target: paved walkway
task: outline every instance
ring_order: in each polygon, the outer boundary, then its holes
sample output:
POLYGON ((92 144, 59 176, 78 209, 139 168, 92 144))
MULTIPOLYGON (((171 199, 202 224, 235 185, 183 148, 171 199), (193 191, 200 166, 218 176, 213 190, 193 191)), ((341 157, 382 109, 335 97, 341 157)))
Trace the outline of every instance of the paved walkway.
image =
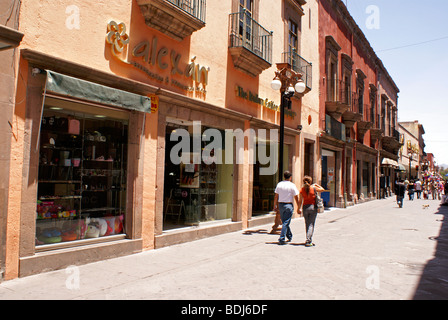
POLYGON ((0 299, 124 299, 229 300, 337 299, 448 299, 448 227, 444 216, 448 214, 448 207, 439 206, 440 201, 424 200, 405 201, 403 210, 398 208, 393 198, 376 200, 353 207, 326 212, 318 216, 314 240, 317 246, 310 248, 304 247, 305 231, 302 217, 292 221, 293 241, 281 247, 277 243, 278 235, 269 234, 270 225, 263 226, 151 251, 9 281, 0 284, 0 299))

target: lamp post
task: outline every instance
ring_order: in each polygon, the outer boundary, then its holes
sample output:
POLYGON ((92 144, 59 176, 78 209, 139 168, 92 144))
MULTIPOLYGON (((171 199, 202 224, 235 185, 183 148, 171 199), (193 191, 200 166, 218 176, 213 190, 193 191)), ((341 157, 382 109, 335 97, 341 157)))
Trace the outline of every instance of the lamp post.
POLYGON ((290 63, 277 63, 277 69, 278 69, 275 73, 275 77, 271 83, 271 88, 274 90, 280 90, 281 94, 280 113, 280 130, 279 153, 279 180, 282 181, 283 171, 283 163, 284 141, 284 113, 286 105, 289 107, 291 102, 291 98, 295 92, 302 93, 305 91, 306 87, 302 79, 302 74, 298 73, 291 69, 290 63))

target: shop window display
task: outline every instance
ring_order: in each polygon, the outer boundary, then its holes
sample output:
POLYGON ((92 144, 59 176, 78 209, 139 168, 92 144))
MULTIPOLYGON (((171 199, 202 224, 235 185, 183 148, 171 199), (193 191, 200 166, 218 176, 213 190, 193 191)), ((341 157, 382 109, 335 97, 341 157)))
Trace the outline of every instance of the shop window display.
POLYGON ((115 119, 109 116, 98 114, 92 114, 60 108, 51 108, 46 106, 43 112, 39 142, 40 146, 36 220, 36 246, 67 242, 104 237, 123 233, 126 204, 126 182, 127 138, 128 122, 124 119, 115 119))
MULTIPOLYGON (((275 189, 279 181, 279 175, 277 170, 275 174, 269 175, 264 175, 260 174, 262 168, 267 168, 270 164, 264 165, 260 163, 257 152, 256 162, 253 167, 253 190, 252 215, 255 216, 263 215, 267 214, 273 210, 274 204, 275 189)), ((284 161, 283 166, 285 171, 289 169, 289 145, 284 145, 284 161)), ((273 152, 271 143, 268 141, 261 142, 257 140, 256 148, 259 149, 261 144, 269 154, 273 152)))
MULTIPOLYGON (((232 164, 218 164, 214 163, 206 164, 202 160, 200 164, 187 163, 173 164, 170 158, 170 152, 177 141, 170 141, 170 136, 172 132, 180 128, 191 131, 191 127, 168 123, 166 131, 165 176, 164 193, 164 230, 188 226, 197 225, 202 222, 227 219, 232 218, 233 200, 233 172, 234 168, 232 164)), ((202 141, 202 150, 207 143, 202 141)), ((222 150, 224 158, 226 150, 222 150)), ((208 128, 203 127, 202 133, 208 128)), ((194 155, 190 154, 192 160, 194 155)))

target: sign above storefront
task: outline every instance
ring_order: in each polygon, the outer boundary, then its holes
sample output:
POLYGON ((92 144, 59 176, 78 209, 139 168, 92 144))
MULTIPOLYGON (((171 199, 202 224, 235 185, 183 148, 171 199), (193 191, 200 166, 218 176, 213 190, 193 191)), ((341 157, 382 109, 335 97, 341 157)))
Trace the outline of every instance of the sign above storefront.
POLYGON ((209 67, 202 66, 196 62, 196 56, 192 57, 187 65, 182 65, 182 55, 174 49, 170 49, 164 46, 159 46, 158 38, 155 36, 150 40, 145 40, 140 42, 131 48, 132 57, 136 59, 129 60, 124 56, 127 48, 130 42, 130 38, 126 31, 126 27, 124 23, 117 23, 114 21, 110 21, 107 27, 107 32, 106 41, 110 46, 111 51, 114 57, 120 61, 136 68, 144 73, 153 80, 173 86, 187 92, 192 92, 205 95, 210 69, 209 67), (155 67, 157 70, 150 70, 155 67), (188 83, 183 83, 183 81, 188 81, 188 83))
MULTIPOLYGON (((237 85, 235 89, 236 93, 236 96, 247 100, 262 106, 269 109, 279 112, 280 110, 280 106, 278 105, 273 101, 268 100, 267 98, 265 99, 260 98, 257 93, 253 93, 249 90, 245 90, 241 87, 237 85)), ((285 110, 285 116, 290 117, 291 119, 295 119, 296 113, 290 110, 286 109, 285 110)))

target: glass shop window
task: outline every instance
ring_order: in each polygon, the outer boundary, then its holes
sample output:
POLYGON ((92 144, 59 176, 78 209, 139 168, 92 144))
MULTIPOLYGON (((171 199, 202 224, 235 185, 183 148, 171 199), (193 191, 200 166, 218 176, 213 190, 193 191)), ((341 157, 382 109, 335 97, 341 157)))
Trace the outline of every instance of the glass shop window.
POLYGON ((62 243, 110 236, 124 233, 126 202, 126 181, 128 134, 128 114, 124 112, 86 106, 75 108, 44 106, 39 142, 40 146, 36 219, 36 246, 62 243), (95 113, 88 113, 83 111, 88 110, 95 113))

